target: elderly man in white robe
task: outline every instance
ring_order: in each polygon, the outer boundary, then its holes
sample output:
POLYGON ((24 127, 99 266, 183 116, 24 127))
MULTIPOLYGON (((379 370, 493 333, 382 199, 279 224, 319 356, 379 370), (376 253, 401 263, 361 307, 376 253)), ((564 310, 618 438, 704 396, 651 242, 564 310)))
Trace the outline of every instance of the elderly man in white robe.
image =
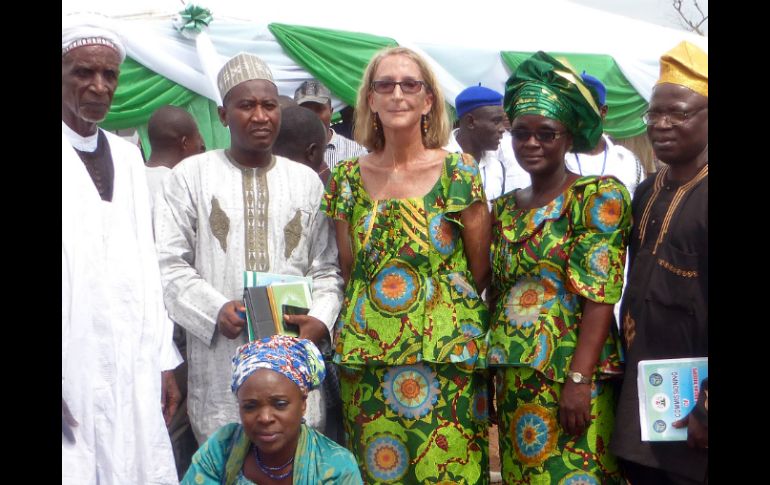
MULTIPOLYGON (((244 270, 312 277, 313 284, 312 303, 309 314, 286 317, 286 322, 298 325, 301 336, 320 345, 323 340, 331 338, 331 329, 341 306, 343 281, 339 274, 336 246, 331 223, 319 209, 324 188, 313 170, 303 165, 272 154, 272 147, 280 128, 281 115, 277 89, 268 66, 255 55, 241 53, 227 62, 218 75, 218 85, 224 103, 218 112, 222 123, 230 129, 231 145, 227 150, 214 150, 182 160, 164 181, 163 192, 155 201, 154 226, 166 304, 172 319, 187 330, 189 359, 188 382, 188 410, 193 430, 199 443, 203 443, 212 433, 225 424, 239 421, 238 405, 230 390, 231 359, 238 347, 247 341, 243 300, 244 270)), ((325 425, 325 405, 318 390, 309 394, 306 417, 308 425, 320 430, 325 425)))
MULTIPOLYGON (((141 154, 135 146, 96 127, 109 111, 125 52, 117 35, 107 27, 107 19, 95 16, 69 16, 63 18, 62 42, 62 483, 75 485, 106 484, 178 484, 177 475, 162 409, 161 371, 175 368, 182 360, 172 343, 173 326, 164 309, 157 257, 153 243, 150 203, 141 154)), ((168 412, 177 405, 168 401, 168 412)))

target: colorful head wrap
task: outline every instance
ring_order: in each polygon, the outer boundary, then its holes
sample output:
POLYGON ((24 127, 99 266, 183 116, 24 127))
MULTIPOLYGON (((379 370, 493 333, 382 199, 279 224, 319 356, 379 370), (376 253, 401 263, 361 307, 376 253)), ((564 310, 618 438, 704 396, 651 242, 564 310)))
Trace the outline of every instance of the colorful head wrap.
POLYGON ((681 85, 703 96, 708 98, 708 54, 695 45, 684 41, 663 55, 660 60, 660 77, 656 84, 667 83, 681 85))
POLYGON ((84 14, 77 14, 67 15, 62 18, 62 56, 64 56, 73 49, 80 47, 92 45, 103 45, 112 48, 118 53, 122 64, 126 56, 126 51, 118 35, 115 31, 112 19, 96 14, 84 14))
POLYGON ((573 136, 573 151, 584 151, 592 149, 597 143, 603 131, 602 122, 595 99, 597 95, 595 89, 587 87, 576 73, 571 68, 540 50, 522 63, 506 82, 505 88, 504 107, 509 119, 528 114, 536 114, 560 121, 573 136))
POLYGON ((268 369, 282 374, 295 383, 301 390, 304 395, 314 389, 318 388, 325 377, 326 372, 323 358, 319 350, 311 341, 283 335, 275 335, 258 341, 250 342, 238 348, 232 360, 233 369, 232 392, 236 394, 240 387, 252 373, 259 369, 268 369))

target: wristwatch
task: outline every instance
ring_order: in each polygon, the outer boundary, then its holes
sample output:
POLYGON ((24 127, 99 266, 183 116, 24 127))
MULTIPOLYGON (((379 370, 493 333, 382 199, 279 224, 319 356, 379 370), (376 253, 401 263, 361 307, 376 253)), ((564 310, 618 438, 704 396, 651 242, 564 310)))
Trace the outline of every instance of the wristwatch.
POLYGON ((573 383, 578 384, 591 384, 593 378, 585 376, 579 372, 573 371, 568 371, 567 376, 571 379, 573 383))

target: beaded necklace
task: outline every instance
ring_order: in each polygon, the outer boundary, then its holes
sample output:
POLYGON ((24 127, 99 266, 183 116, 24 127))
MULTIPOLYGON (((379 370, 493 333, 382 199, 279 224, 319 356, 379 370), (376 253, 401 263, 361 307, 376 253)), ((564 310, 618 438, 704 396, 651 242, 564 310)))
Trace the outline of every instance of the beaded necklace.
POLYGON ((254 455, 256 463, 263 473, 269 477, 274 480, 283 480, 293 473, 293 468, 284 473, 280 474, 274 474, 271 472, 277 472, 284 469, 289 466, 293 464, 294 456, 292 456, 290 460, 281 466, 273 467, 263 464, 260 458, 258 448, 254 445, 254 455))

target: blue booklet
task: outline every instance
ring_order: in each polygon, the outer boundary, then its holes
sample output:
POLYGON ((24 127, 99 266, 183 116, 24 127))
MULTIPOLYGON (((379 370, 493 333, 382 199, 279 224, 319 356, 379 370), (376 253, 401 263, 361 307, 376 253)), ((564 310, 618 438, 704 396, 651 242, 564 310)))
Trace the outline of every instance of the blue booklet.
POLYGON ((688 415, 696 405, 701 383, 708 375, 708 357, 691 358, 648 360, 638 362, 638 376, 637 380, 639 400, 639 409, 642 441, 687 441, 687 428, 673 428, 672 423, 688 415))

